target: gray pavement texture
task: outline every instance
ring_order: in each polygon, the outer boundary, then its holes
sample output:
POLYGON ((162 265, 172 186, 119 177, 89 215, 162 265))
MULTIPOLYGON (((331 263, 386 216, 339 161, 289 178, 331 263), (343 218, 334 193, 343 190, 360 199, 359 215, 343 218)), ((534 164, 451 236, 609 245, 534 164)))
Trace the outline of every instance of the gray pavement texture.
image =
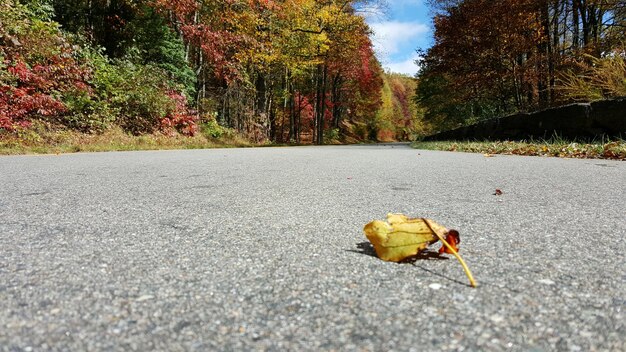
POLYGON ((75 154, 68 155, 0 157, 0 351, 73 350, 160 350, 239 351, 244 350, 437 351, 456 350, 495 351, 625 351, 626 253, 626 166, 625 162, 469 154, 414 150, 405 145, 344 146, 75 154), (361 229, 371 219, 383 219, 388 211, 430 218, 461 233, 461 251, 480 287, 471 289, 457 260, 429 256, 409 265, 384 262, 373 256, 361 229), (497 188, 504 192, 501 196, 492 195, 497 188))

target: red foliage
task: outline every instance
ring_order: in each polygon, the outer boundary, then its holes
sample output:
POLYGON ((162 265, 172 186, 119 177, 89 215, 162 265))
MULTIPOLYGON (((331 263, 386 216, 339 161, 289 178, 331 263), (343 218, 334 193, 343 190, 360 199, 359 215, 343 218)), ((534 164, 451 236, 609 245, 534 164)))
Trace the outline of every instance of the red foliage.
MULTIPOLYGON (((36 31, 31 36, 19 38, 18 45, 0 46, 0 55, 4 60, 0 66, 0 75, 3 79, 0 83, 0 129, 13 131, 17 128, 30 126, 32 118, 54 119, 66 112, 66 107, 59 99, 62 94, 69 91, 89 91, 88 81, 92 73, 84 65, 80 65, 73 57, 73 48, 62 37, 48 33, 42 34, 36 31), (52 46, 55 50, 47 50, 52 46)), ((0 36, 7 35, 0 25, 0 36)))
POLYGON ((187 101, 186 97, 178 92, 171 91, 167 94, 175 103, 175 110, 169 113, 166 117, 161 120, 161 129, 163 132, 171 134, 175 130, 186 136, 194 136, 198 130, 198 123, 197 125, 198 118, 197 114, 187 108, 187 101))
POLYGON ((312 125, 313 120, 314 116, 314 108, 311 102, 314 98, 310 98, 304 95, 299 92, 295 92, 294 99, 296 108, 296 112, 300 117, 301 121, 305 123, 305 125, 312 125))
POLYGON ((62 114, 66 109, 63 103, 51 95, 54 90, 58 91, 63 88, 63 76, 59 77, 56 69, 52 66, 37 65, 32 69, 28 67, 24 61, 18 59, 13 65, 7 60, 4 64, 8 66, 7 70, 16 81, 11 85, 0 83, 0 128, 10 131, 20 127, 24 128, 31 125, 30 119, 35 116, 46 117, 62 114))
MULTIPOLYGON (((199 6, 197 0, 151 0, 151 6, 157 10, 175 17, 181 32, 186 41, 201 49, 204 56, 202 60, 212 68, 216 77, 230 82, 239 78, 241 69, 239 61, 235 58, 237 51, 254 44, 250 43, 251 39, 232 29, 238 26, 238 13, 234 9, 238 6, 231 6, 232 0, 224 0, 211 4, 217 8, 207 8, 203 10, 211 15, 204 14, 204 18, 198 18, 198 12, 199 6)), ((257 11, 272 6, 272 2, 261 2, 257 4, 249 3, 258 7, 257 11)))

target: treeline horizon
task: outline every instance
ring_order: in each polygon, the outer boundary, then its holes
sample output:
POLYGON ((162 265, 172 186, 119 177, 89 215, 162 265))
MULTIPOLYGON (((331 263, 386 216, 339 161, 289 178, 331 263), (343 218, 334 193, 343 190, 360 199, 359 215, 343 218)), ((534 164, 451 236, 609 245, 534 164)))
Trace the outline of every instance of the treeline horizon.
POLYGON ((0 3, 0 138, 8 136, 18 140, 29 133, 36 140, 38 130, 71 130, 94 135, 115 128, 133 135, 154 134, 194 136, 199 133, 212 138, 236 134, 254 142, 308 143, 411 140, 425 135, 513 113, 531 111, 573 102, 626 96, 626 1, 617 0, 428 0, 434 14, 434 45, 416 62, 421 71, 414 77, 384 72, 375 55, 370 37, 371 31, 360 11, 368 5, 368 1, 340 0, 6 0, 0 3))
POLYGON ((133 134, 162 132, 192 135, 205 127, 211 135, 219 135, 221 129, 230 129, 255 141, 263 141, 323 144, 325 139, 337 141, 412 139, 419 127, 412 99, 416 85, 413 78, 385 74, 374 54, 369 27, 357 11, 363 1, 271 0, 232 1, 155 0, 8 0, 0 8, 0 52, 1 66, 0 126, 5 132, 28 127, 34 122, 62 126, 94 134, 116 125, 133 134))

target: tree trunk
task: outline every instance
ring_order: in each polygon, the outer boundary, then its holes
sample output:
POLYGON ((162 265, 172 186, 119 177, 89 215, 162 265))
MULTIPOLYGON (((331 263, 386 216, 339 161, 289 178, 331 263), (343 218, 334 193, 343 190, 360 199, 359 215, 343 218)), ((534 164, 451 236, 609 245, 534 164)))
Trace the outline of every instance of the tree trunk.
POLYGON ((581 0, 577 0, 578 4, 578 8, 579 10, 582 27, 583 38, 583 46, 587 46, 589 43, 589 38, 590 30, 589 26, 588 9, 586 4, 584 5, 579 1, 581 0))
POLYGON ((551 34, 550 27, 549 4, 546 0, 546 2, 542 2, 540 11, 541 25, 543 37, 538 47, 539 56, 537 62, 537 67, 539 75, 538 80, 539 106, 544 107, 548 105, 549 101, 549 74, 552 64, 552 46, 550 38, 551 34), (548 69, 548 73, 546 76, 544 61, 547 63, 548 69))
POLYGON ((560 19, 562 11, 561 4, 561 0, 554 0, 554 8, 552 18, 552 35, 551 48, 549 48, 549 56, 548 60, 549 66, 549 101, 551 105, 555 99, 555 78, 556 74, 555 71, 556 61, 559 51, 560 36, 559 35, 559 27, 560 19))
POLYGON ((579 14, 579 0, 574 0, 572 3, 572 48, 577 50, 580 46, 580 30, 579 21, 580 23, 579 14))
POLYGON ((302 107, 301 104, 301 100, 299 97, 298 101, 297 106, 298 104, 297 111, 297 122, 295 128, 296 143, 300 144, 301 140, 301 111, 302 107))
POLYGON ((203 52, 202 50, 198 50, 198 64, 195 72, 196 76, 197 87, 196 94, 196 106, 200 106, 200 101, 202 96, 202 92, 204 88, 206 83, 203 77, 203 52))
POLYGON ((341 107, 341 94, 342 78, 340 73, 337 73, 333 79, 331 91, 332 93, 331 97, 333 112, 333 128, 339 128, 340 119, 342 110, 341 107))
POLYGON ((326 84, 327 68, 325 64, 320 64, 317 69, 318 77, 316 104, 317 105, 316 112, 316 144, 321 145, 324 143, 324 117, 325 113, 326 91, 326 84))

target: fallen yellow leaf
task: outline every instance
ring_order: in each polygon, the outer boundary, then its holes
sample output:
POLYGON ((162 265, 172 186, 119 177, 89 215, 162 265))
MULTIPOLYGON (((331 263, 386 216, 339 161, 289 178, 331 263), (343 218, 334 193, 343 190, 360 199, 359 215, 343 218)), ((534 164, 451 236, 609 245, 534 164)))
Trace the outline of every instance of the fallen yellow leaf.
MULTIPOLYGON (((415 255, 419 252, 438 240, 438 238, 426 223, 427 219, 409 219, 405 216, 401 214, 388 214, 386 221, 375 220, 367 224, 364 228, 365 235, 373 245, 376 252, 380 259, 387 261, 391 261, 398 262, 415 255)), ((437 224, 432 221, 431 226, 445 234, 446 229, 437 224)))
POLYGON ((455 230, 449 230, 443 226, 438 224, 432 220, 424 218, 409 218, 402 214, 393 214, 389 213, 387 217, 386 221, 374 220, 364 226, 364 231, 365 235, 372 244, 379 258, 386 261, 398 262, 414 256, 432 244, 438 241, 442 242, 445 249, 442 252, 453 254, 460 262, 473 288, 477 286, 469 269, 457 252, 456 244, 460 242, 459 233, 455 230))

